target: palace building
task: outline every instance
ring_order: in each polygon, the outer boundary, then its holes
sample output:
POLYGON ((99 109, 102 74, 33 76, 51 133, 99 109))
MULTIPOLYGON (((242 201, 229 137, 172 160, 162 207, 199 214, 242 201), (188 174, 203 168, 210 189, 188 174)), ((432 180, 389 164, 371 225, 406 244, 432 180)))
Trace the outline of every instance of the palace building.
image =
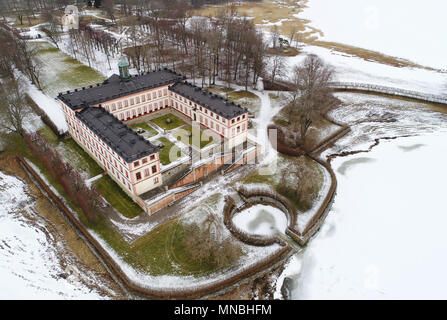
POLYGON ((117 183, 130 195, 138 196, 163 185, 159 152, 159 148, 130 128, 126 122, 156 113, 169 112, 178 113, 192 122, 197 122, 205 129, 209 129, 215 134, 220 136, 227 149, 232 149, 247 142, 248 118, 248 110, 242 107, 190 84, 186 82, 186 77, 167 69, 150 72, 142 75, 130 76, 128 63, 122 60, 119 64, 119 75, 113 75, 102 83, 59 94, 57 98, 60 102, 66 119, 70 135, 109 175, 117 183))

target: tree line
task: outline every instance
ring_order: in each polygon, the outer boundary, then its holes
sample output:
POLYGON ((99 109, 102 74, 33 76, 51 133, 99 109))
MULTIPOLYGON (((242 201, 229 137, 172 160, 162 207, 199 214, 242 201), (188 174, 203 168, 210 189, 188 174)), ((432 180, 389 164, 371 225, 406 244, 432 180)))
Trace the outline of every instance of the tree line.
POLYGON ((27 76, 31 81, 35 85, 40 89, 41 88, 40 79, 40 68, 41 62, 38 57, 38 50, 36 46, 29 46, 26 41, 16 33, 6 24, 0 22, 0 43, 2 44, 0 47, 0 74, 4 77, 15 79, 15 69, 17 69, 27 76))
POLYGON ((133 67, 142 72, 163 67, 170 67, 177 70, 193 79, 200 78, 203 87, 206 83, 210 85, 215 84, 217 78, 223 79, 229 85, 233 82, 241 84, 247 88, 251 84, 256 84, 264 69, 264 62, 266 47, 262 33, 258 31, 251 20, 238 16, 234 7, 227 7, 220 10, 217 18, 192 18, 191 6, 181 5, 166 11, 155 11, 146 16, 140 16, 127 23, 130 29, 126 53, 129 57, 133 67), (141 32, 150 35, 149 39, 142 39, 141 32))
POLYGON ((89 221, 93 222, 97 221, 106 214, 107 207, 104 202, 98 190, 93 186, 87 186, 84 179, 81 175, 70 163, 65 161, 58 151, 53 147, 37 132, 30 134, 25 134, 24 139, 31 152, 38 158, 52 177, 60 183, 66 193, 82 210, 89 221))

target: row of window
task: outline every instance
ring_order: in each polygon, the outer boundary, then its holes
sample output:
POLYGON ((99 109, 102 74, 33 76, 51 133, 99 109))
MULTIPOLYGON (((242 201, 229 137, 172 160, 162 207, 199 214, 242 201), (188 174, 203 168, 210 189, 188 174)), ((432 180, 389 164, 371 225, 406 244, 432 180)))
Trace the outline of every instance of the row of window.
MULTIPOLYGON (((110 171, 110 168, 109 163, 115 164, 114 165, 114 166, 118 171, 118 165, 122 174, 125 175, 128 180, 129 178, 129 173, 127 169, 125 167, 123 170, 123 166, 116 161, 116 159, 112 159, 112 157, 110 154, 106 154, 105 149, 104 149, 87 134, 87 135, 81 131, 79 137, 76 133, 76 135, 80 141, 81 140, 86 147, 91 151, 91 153, 95 155, 95 157, 104 163, 104 166, 107 166, 110 171), (105 160, 109 161, 106 164, 105 160)), ((113 169, 113 164, 112 166, 112 171, 113 169)))
MULTIPOLYGON (((199 117, 198 121, 203 125, 211 129, 224 136, 227 136, 227 129, 223 126, 214 121, 205 116, 199 115, 199 117)), ((192 114, 191 110, 188 110, 187 106, 182 105, 181 102, 179 105, 176 101, 174 104, 174 108, 192 118, 192 114)), ((233 137, 246 129, 246 125, 244 122, 241 127, 239 124, 236 128, 232 128, 231 135, 233 137)), ((244 119, 246 115, 241 116, 243 117, 238 117, 236 121, 240 121, 244 119)), ((233 118, 232 123, 236 122, 233 118)))
POLYGON ((167 98, 164 102, 165 104, 163 105, 163 101, 152 103, 154 104, 150 104, 146 105, 126 111, 127 112, 122 112, 118 114, 118 119, 124 121, 149 113, 160 110, 167 107, 168 106, 168 102, 167 98))
MULTIPOLYGON (((210 117, 222 122, 224 124, 226 124, 226 119, 221 117, 220 116, 205 108, 202 108, 202 106, 199 106, 195 103, 179 95, 175 94, 174 93, 174 97, 180 101, 188 105, 188 103, 190 107, 194 107, 201 111, 202 112, 208 115, 208 113, 210 117)), ((174 104, 178 106, 177 102, 174 104)), ((186 111, 186 106, 185 109, 186 111)))
MULTIPOLYGON (((89 143, 79 134, 75 132, 75 135, 81 143, 83 145, 87 147, 94 156, 95 156, 99 163, 101 163, 102 162, 104 167, 111 171, 114 176, 119 180, 121 177, 123 185, 126 186, 132 193, 132 189, 130 183, 125 180, 124 178, 122 166, 120 164, 121 176, 119 175, 118 171, 114 171, 113 165, 111 168, 109 162, 106 161, 107 159, 99 154, 98 153, 97 151, 93 149, 89 143)), ((128 172, 126 170, 125 172, 127 179, 129 176, 128 172)))
MULTIPOLYGON (((146 157, 141 160, 142 165, 146 164, 148 162, 148 158, 146 157)), ((140 164, 140 161, 135 161, 133 164, 136 169, 140 164)), ((155 159, 155 154, 151 155, 150 155, 149 159, 150 161, 154 161, 155 159)))
MULTIPOLYGON (((208 123, 208 118, 206 117, 202 117, 202 115, 199 115, 199 122, 207 127, 212 129, 218 133, 223 135, 224 137, 226 134, 227 129, 222 125, 220 125, 216 122, 215 124, 214 121, 210 119, 209 124, 208 123)), ((193 119, 192 112, 187 106, 184 106, 181 102, 180 104, 176 102, 174 104, 174 108, 179 111, 185 114, 190 118, 193 119)))
MULTIPOLYGON (((152 167, 151 165, 151 169, 147 168, 143 170, 144 176, 146 178, 150 176, 152 170, 152 175, 157 173, 157 165, 153 165, 152 167)), ((142 173, 143 172, 139 171, 137 172, 136 173, 136 180, 138 181, 142 179, 142 173)))
POLYGON ((117 109, 119 110, 123 108, 137 104, 143 103, 150 100, 160 98, 163 96, 168 96, 168 92, 167 88, 162 90, 155 91, 145 94, 143 94, 139 96, 112 103, 109 105, 104 105, 104 107, 107 111, 112 112, 116 111, 117 109))
MULTIPOLYGON (((121 165, 120 166, 121 175, 113 166, 110 166, 110 163, 106 160, 112 160, 109 154, 109 159, 107 159, 107 156, 102 156, 95 150, 91 146, 85 139, 81 137, 76 134, 76 135, 83 145, 85 145, 98 160, 103 163, 103 166, 107 168, 117 179, 122 181, 123 185, 127 187, 132 193, 133 191, 130 183, 125 180, 123 172, 123 169, 121 165)), ((151 169, 147 168, 143 171, 145 179, 152 174, 156 174, 158 169, 156 165, 152 165, 151 169)), ((136 180, 138 181, 142 179, 142 173, 137 171, 136 176, 136 180)), ((159 177, 155 177, 153 181, 154 185, 159 183, 159 177)), ((125 170, 125 174, 127 179, 129 178, 129 174, 127 170, 125 170)), ((141 163, 146 163, 148 158, 144 158, 141 163)), ((151 158, 155 159, 155 155, 151 155, 151 158)), ((117 164, 115 160, 115 167, 117 164)))
MULTIPOLYGON (((90 151, 98 160, 103 162, 105 167, 107 166, 110 170, 109 162, 118 170, 119 166, 124 181, 124 173, 127 179, 129 179, 129 173, 126 167, 124 160, 122 160, 124 164, 124 170, 122 164, 118 162, 115 158, 116 156, 120 161, 120 157, 117 156, 116 153, 107 146, 103 147, 104 143, 93 134, 92 134, 88 128, 84 131, 82 127, 82 123, 80 121, 76 121, 81 124, 80 130, 76 130, 78 133, 75 132, 76 136, 90 151), (113 153, 113 159, 111 154, 109 153, 113 153), (106 164, 105 160, 109 161, 106 164), (105 153, 107 149, 108 153, 105 153)), ((113 167, 112 170, 113 173, 113 167)))

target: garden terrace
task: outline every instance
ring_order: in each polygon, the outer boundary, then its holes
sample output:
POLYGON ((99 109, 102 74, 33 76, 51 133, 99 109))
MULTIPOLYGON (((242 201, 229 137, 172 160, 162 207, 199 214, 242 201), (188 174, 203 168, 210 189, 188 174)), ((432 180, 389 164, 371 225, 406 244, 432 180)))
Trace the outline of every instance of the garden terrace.
POLYGON ((186 124, 184 121, 174 115, 170 113, 168 114, 167 114, 151 120, 151 122, 155 124, 159 127, 165 130, 172 130, 182 126, 186 124))

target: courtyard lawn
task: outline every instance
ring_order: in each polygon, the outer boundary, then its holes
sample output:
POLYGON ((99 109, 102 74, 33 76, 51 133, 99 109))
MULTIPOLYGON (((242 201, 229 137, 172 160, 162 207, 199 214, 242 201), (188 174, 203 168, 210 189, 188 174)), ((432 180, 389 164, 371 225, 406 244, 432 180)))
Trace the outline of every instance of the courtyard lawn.
POLYGON ((167 130, 172 130, 177 128, 186 124, 184 121, 172 114, 167 114, 165 115, 157 118, 150 121, 152 122, 161 128, 167 130), (171 123, 166 123, 167 119, 171 119, 171 123))
POLYGON ((141 135, 147 139, 148 139, 157 135, 158 133, 158 131, 156 130, 146 122, 142 122, 144 123, 140 123, 131 125, 131 128, 136 131, 136 130, 140 128, 144 130, 145 130, 145 132, 141 134, 139 135, 141 135))
POLYGON ((103 170, 88 153, 83 150, 73 139, 58 139, 56 135, 46 125, 40 128, 38 132, 60 152, 66 160, 70 162, 80 173, 89 178, 102 174, 103 170))
POLYGON ((181 157, 181 153, 180 148, 166 138, 163 137, 156 140, 156 141, 160 142, 165 146, 162 148, 160 148, 159 155, 160 161, 162 165, 167 165, 181 157), (170 153, 174 156, 170 159, 170 153))
MULTIPOLYGON (((189 145, 192 145, 193 141, 192 136, 192 128, 193 127, 189 126, 187 127, 181 128, 177 130, 173 133, 173 136, 179 141, 185 142, 188 141, 189 145), (191 136, 188 136, 188 132, 191 133, 191 136)), ((211 137, 207 140, 203 140, 202 136, 203 130, 201 130, 200 136, 200 149, 202 149, 214 141, 212 137, 211 137)), ((195 144, 196 147, 199 147, 199 146, 195 144)))
POLYGON ((142 208, 137 205, 121 188, 118 184, 111 179, 107 174, 105 176, 95 181, 94 184, 101 194, 106 200, 110 204, 127 218, 133 218, 137 216, 143 212, 142 208))
POLYGON ((74 59, 48 43, 44 42, 33 42, 28 45, 36 46, 39 51, 38 53, 38 57, 42 62, 42 67, 40 80, 44 92, 52 98, 56 97, 59 92, 63 92, 103 82, 106 79, 100 74, 91 68, 74 59))

